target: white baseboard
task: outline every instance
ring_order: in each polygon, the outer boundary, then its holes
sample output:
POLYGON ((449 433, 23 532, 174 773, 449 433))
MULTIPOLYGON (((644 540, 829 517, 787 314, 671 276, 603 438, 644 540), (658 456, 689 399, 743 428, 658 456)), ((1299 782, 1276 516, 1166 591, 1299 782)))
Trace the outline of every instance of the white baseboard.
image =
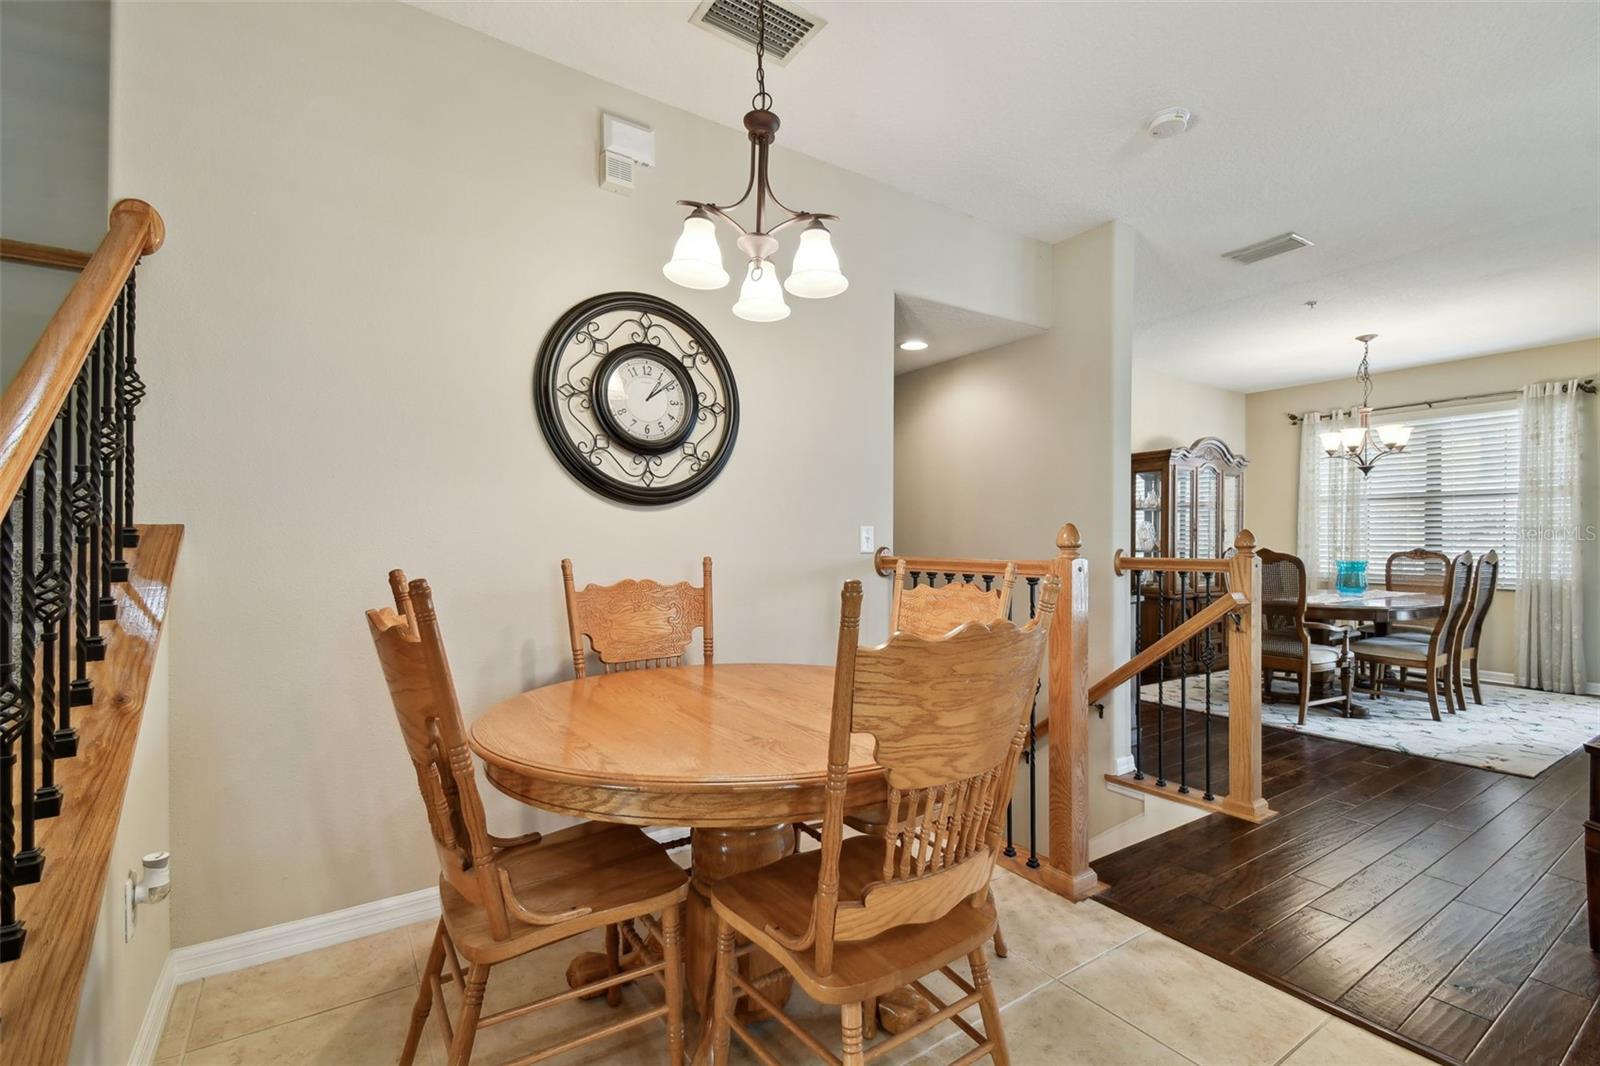
POLYGON ((175 985, 234 971, 386 931, 438 916, 441 903, 437 886, 421 890, 173 950, 171 960, 175 985))
POLYGON ((170 1010, 176 986, 175 970, 173 954, 169 951, 151 994, 144 1017, 129 1056, 130 1066, 150 1066, 154 1061, 170 1010))
MULTIPOLYGON (((1480 680, 1492 684, 1515 687, 1515 676, 1505 672, 1481 670, 1479 674, 1480 680)), ((1600 682, 1588 682, 1585 687, 1583 695, 1600 696, 1600 682)))

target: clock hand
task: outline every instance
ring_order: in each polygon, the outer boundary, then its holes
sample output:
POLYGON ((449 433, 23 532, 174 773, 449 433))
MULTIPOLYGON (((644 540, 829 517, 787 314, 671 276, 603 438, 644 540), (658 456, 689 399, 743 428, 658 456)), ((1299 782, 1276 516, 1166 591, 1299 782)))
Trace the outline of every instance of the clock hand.
POLYGON ((645 400, 647 402, 667 387, 668 382, 664 379, 656 385, 646 397, 645 400))

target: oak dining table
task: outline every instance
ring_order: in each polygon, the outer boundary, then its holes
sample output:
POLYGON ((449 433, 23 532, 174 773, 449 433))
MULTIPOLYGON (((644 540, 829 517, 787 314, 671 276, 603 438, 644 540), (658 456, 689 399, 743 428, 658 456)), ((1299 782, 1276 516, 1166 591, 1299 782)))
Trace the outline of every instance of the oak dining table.
POLYGON ((1436 618, 1443 610, 1443 596, 1439 593, 1398 590, 1370 589, 1358 594, 1344 594, 1334 590, 1320 590, 1306 593, 1306 617, 1310 620, 1326 622, 1343 621, 1372 622, 1376 635, 1386 635, 1392 622, 1436 618))
MULTIPOLYGON (((795 823, 820 820, 824 810, 833 672, 831 665, 721 664, 612 672, 539 687, 491 706, 471 727, 470 742, 494 788, 511 797, 557 814, 642 826, 686 826, 690 828, 692 872, 684 944, 688 986, 696 1008, 706 1014, 714 968, 716 923, 708 902, 710 888, 721 879, 780 860, 796 848, 795 823)), ((846 783, 847 808, 886 802, 886 783, 867 736, 853 739, 846 783)), ((751 957, 750 977, 772 973, 763 989, 779 1006, 788 998, 788 982, 771 959, 751 957)))

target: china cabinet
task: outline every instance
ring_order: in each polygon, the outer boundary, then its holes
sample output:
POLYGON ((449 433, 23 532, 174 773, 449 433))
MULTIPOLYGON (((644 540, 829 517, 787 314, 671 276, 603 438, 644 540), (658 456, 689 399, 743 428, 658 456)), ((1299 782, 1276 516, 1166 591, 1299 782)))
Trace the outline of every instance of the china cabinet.
MULTIPOLYGON (((1217 437, 1204 437, 1185 447, 1137 452, 1132 457, 1132 514, 1130 530, 1130 553, 1136 556, 1172 558, 1220 558, 1231 548, 1238 533, 1244 528, 1244 474, 1248 460, 1217 437)), ((1223 591, 1219 581, 1208 582, 1204 575, 1150 572, 1136 575, 1137 647, 1145 648, 1223 591)), ((1209 649, 1201 638, 1180 649, 1144 677, 1146 684, 1197 672, 1200 659, 1207 654, 1225 655, 1224 634, 1214 631, 1209 649)))

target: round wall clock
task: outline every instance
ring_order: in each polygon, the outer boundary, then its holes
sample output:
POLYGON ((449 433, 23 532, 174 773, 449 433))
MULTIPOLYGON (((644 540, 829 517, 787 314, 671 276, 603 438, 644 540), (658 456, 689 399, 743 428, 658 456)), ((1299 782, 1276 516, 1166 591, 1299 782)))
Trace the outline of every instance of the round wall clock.
POLYGON ((621 292, 595 296, 573 307, 552 326, 541 347, 533 383, 537 413, 546 442, 568 471, 585 484, 612 499, 635 504, 665 504, 690 497, 714 480, 730 456, 738 428, 738 395, 729 363, 713 337, 697 320, 671 302, 643 293, 621 292))

